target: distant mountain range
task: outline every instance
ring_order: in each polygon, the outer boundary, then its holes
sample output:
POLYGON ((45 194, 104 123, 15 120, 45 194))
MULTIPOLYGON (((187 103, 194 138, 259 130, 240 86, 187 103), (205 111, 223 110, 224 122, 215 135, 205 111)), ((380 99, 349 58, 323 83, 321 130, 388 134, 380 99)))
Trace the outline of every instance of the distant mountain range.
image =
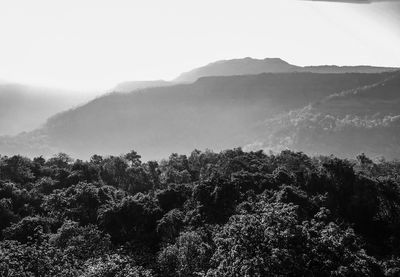
POLYGON ((188 72, 183 73, 173 80, 168 82, 163 80, 145 81, 131 81, 120 83, 112 91, 119 92, 130 92, 135 90, 156 87, 168 86, 183 83, 191 83, 203 77, 216 76, 256 75, 263 73, 285 73, 300 72, 323 73, 379 73, 399 70, 399 68, 387 67, 361 66, 337 66, 333 65, 311 66, 304 67, 293 65, 279 58, 275 58, 255 59, 249 57, 241 59, 221 60, 192 70, 188 72))
MULTIPOLYGON (((185 153, 197 148, 219 150, 240 146, 250 149, 278 150, 289 148, 315 154, 321 153, 326 154, 332 153, 342 156, 351 156, 355 153, 363 152, 377 156, 384 155, 391 158, 400 157, 398 119, 400 114, 399 75, 395 68, 370 67, 366 66, 352 67, 321 66, 315 67, 298 67, 277 59, 259 60, 247 58, 213 63, 183 74, 172 82, 159 81, 129 82, 119 84, 114 90, 124 93, 108 93, 85 104, 54 115, 46 123, 32 131, 13 136, 0 136, 0 153, 9 155, 18 153, 30 156, 44 155, 49 156, 59 152, 66 152, 78 158, 88 158, 94 154, 120 154, 135 148, 145 159, 160 159, 173 152, 185 153)), ((33 105, 41 109, 47 109, 41 103, 33 105)), ((59 111, 68 107, 54 107, 59 111)), ((12 117, 8 124, 13 125, 12 117)), ((29 99, 26 95, 20 99, 29 99)), ((8 100, 3 103, 15 101, 8 100)))
POLYGON ((279 58, 271 58, 261 59, 246 58, 242 59, 235 59, 218 61, 182 74, 173 81, 178 82, 192 82, 202 77, 209 76, 225 76, 244 75, 266 73, 277 73, 300 72, 325 73, 376 73, 399 70, 398 68, 365 66, 336 66, 332 65, 312 66, 308 66, 304 67, 293 65, 279 58))

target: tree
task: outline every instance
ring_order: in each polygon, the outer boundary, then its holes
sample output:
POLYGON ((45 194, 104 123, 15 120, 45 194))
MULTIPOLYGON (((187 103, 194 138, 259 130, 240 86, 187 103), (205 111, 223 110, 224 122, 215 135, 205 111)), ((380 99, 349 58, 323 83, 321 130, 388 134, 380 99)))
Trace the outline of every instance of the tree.
POLYGON ((192 231, 193 232, 183 232, 178 238, 175 244, 167 246, 159 253, 158 260, 161 268, 160 269, 164 276, 175 276, 184 277, 199 276, 207 267, 211 252, 211 247, 203 241, 202 237, 196 232, 192 231))
POLYGON ((215 237, 216 250, 213 257, 215 268, 210 270, 206 276, 378 276, 382 274, 375 260, 367 255, 360 246, 359 239, 351 229, 342 229, 334 223, 326 223, 322 220, 326 217, 327 210, 323 210, 310 222, 299 223, 295 205, 276 203, 269 204, 264 203, 258 213, 236 215, 232 216, 230 220, 215 237))
POLYGON ((184 214, 180 211, 177 209, 173 209, 164 215, 159 221, 157 227, 157 231, 158 235, 162 238, 162 240, 166 242, 173 243, 175 239, 179 234, 184 225, 184 214))
POLYGON ((117 254, 107 255, 89 260, 86 263, 85 267, 86 269, 80 277, 153 277, 152 272, 140 266, 136 266, 129 258, 123 255, 117 254))
POLYGON ((25 243, 33 239, 39 230, 42 232, 48 233, 50 230, 50 224, 49 219, 37 216, 33 217, 25 217, 20 221, 3 230, 3 234, 6 240, 15 240, 20 242, 25 243))
POLYGON ((136 151, 132 150, 130 152, 124 155, 124 158, 128 160, 131 164, 131 166, 137 166, 141 165, 141 161, 140 159, 141 157, 136 151))
POLYGON ((123 198, 120 202, 111 204, 107 207, 105 207, 99 215, 99 220, 103 230, 110 234, 113 242, 118 243, 123 243, 129 241, 151 241, 155 242, 157 221, 161 218, 161 211, 155 200, 146 195, 139 194, 134 197, 130 196, 123 198))
POLYGON ((103 233, 94 225, 81 226, 76 222, 67 220, 63 224, 57 231, 57 233, 50 235, 50 243, 59 249, 62 249, 66 255, 72 255, 75 259, 84 261, 90 258, 96 258, 108 253, 111 248, 111 243, 109 235, 103 233))

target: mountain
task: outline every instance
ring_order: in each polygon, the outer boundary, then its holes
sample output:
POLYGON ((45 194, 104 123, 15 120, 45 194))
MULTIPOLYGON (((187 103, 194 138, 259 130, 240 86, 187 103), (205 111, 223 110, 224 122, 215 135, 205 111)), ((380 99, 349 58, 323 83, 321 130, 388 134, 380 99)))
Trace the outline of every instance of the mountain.
POLYGON ((303 108, 267 120, 262 128, 263 132, 259 134, 259 140, 252 145, 248 145, 248 150, 254 147, 275 150, 279 150, 288 148, 314 154, 331 154, 349 157, 356 155, 362 152, 373 157, 379 157, 383 156, 388 159, 400 158, 400 73, 397 73, 375 84, 363 86, 358 88, 331 95, 320 101, 315 102, 303 108))
POLYGON ((71 108, 90 100, 91 95, 75 93, 58 89, 44 88, 11 83, 2 83, 0 86, 0 135, 14 135, 23 131, 30 131, 37 128, 46 121, 46 119, 58 112, 71 108))
POLYGON ((290 111, 302 108, 317 100, 321 100, 333 94, 375 84, 387 79, 392 73, 366 74, 353 73, 345 74, 319 74, 305 72, 301 73, 265 73, 257 75, 204 77, 191 84, 182 84, 165 87, 149 88, 129 93, 112 93, 98 98, 84 105, 57 115, 49 119, 43 127, 16 137, 4 137, 0 141, 0 153, 7 154, 19 153, 27 155, 50 155, 60 151, 70 153, 75 157, 87 158, 94 154, 119 154, 134 149, 143 155, 144 159, 158 159, 166 156, 173 152, 185 153, 197 148, 202 149, 209 148, 217 150, 245 145, 255 141, 263 128, 265 120, 290 111))
POLYGON ((247 57, 243 59, 235 59, 218 61, 182 74, 173 81, 182 83, 195 81, 199 78, 207 76, 222 76, 245 75, 265 73, 305 72, 320 73, 378 73, 398 70, 398 68, 363 66, 343 66, 343 67, 327 65, 319 66, 308 66, 304 67, 293 65, 281 59, 277 58, 255 59, 247 57))
POLYGON ((243 75, 247 75, 265 73, 275 73, 294 72, 298 67, 290 64, 278 58, 268 58, 261 60, 248 57, 247 58, 241 59, 223 60, 211 63, 207 65, 190 71, 182 74, 173 81, 178 82, 192 82, 202 77, 209 76, 224 76, 243 75))
POLYGON ((129 81, 121 83, 118 84, 113 90, 113 91, 118 92, 131 92, 135 90, 148 88, 153 87, 162 87, 166 86, 173 85, 173 83, 162 80, 156 80, 152 81, 129 81))

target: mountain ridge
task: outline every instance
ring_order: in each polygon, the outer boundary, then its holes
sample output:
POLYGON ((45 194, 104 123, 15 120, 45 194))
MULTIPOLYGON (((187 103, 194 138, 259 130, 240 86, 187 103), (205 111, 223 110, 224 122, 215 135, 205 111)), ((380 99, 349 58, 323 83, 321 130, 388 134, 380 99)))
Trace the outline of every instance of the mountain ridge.
POLYGON ((214 62, 208 64, 183 73, 173 80, 175 82, 193 82, 201 77, 210 76, 221 76, 244 75, 267 73, 303 72, 320 73, 379 73, 387 71, 391 71, 400 70, 400 68, 390 67, 368 66, 364 65, 350 66, 325 65, 309 66, 299 66, 291 64, 280 58, 271 58, 257 59, 246 57, 247 58, 238 59, 222 60, 214 62))

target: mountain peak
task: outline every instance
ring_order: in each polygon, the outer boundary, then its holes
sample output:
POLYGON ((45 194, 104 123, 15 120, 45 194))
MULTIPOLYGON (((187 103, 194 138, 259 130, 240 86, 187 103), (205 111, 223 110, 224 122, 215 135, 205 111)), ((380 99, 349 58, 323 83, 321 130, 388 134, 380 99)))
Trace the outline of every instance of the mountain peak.
POLYGON ((267 58, 269 57, 262 59, 265 61, 275 62, 279 62, 287 64, 289 63, 280 58, 267 58))

